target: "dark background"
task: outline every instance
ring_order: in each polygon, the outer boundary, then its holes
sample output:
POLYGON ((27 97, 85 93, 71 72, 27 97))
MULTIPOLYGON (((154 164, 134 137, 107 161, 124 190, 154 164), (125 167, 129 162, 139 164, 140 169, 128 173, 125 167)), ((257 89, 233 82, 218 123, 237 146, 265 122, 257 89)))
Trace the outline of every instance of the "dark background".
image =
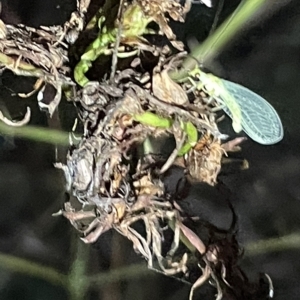
MULTIPOLYGON (((233 203, 239 218, 238 240, 246 249, 245 256, 241 262, 244 269, 251 278, 256 279, 257 272, 266 272, 272 277, 275 289, 275 299, 299 299, 300 289, 299 284, 300 264, 298 247, 288 247, 278 251, 271 251, 255 255, 247 252, 249 243, 299 232, 300 196, 300 120, 300 5, 299 1, 285 1, 285 5, 275 11, 271 0, 267 9, 245 28, 242 32, 219 56, 210 66, 212 72, 222 77, 241 84, 260 94, 273 105, 281 117, 285 131, 285 136, 282 142, 273 146, 261 146, 249 140, 244 143, 242 155, 250 162, 250 170, 221 178, 235 193, 233 203)), ((52 213, 60 209, 64 200, 64 179, 61 173, 52 166, 55 158, 54 146, 17 139, 1 138, 2 146, 0 156, 0 251, 46 265, 67 273, 73 260, 71 244, 77 238, 73 229, 65 219, 51 217, 52 213)), ((144 273, 140 276, 127 280, 126 276, 113 284, 99 285, 84 299, 153 299, 188 299, 189 286, 173 279, 152 272, 144 273)), ((70 1, 56 1, 50 0, 28 1, 6 0, 3 4, 2 18, 7 21, 24 23, 31 26, 61 24, 68 18, 75 4, 70 1)), ((43 299, 67 299, 67 294, 62 288, 52 285, 42 280, 8 271, 0 265, 0 299, 43 299)), ((115 234, 107 233, 95 246, 87 245, 90 257, 89 272, 97 273, 143 261, 134 253, 129 242, 115 234)), ((32 125, 47 126, 47 117, 38 110, 35 98, 21 99, 10 96, 12 91, 29 91, 33 81, 16 79, 8 72, 2 75, 0 87, 0 102, 5 104, 13 118, 23 114, 26 105, 30 105, 33 110, 32 125)), ((200 42, 209 33, 214 16, 214 11, 199 5, 194 5, 193 10, 189 15, 185 27, 176 26, 178 36, 185 39, 195 36, 200 42)), ((199 200, 198 209, 204 215, 210 217, 221 224, 227 218, 224 205, 215 199, 210 190, 194 187, 194 191, 188 198, 199 200)), ((227 0, 220 20, 222 20, 232 11, 238 2, 227 0)), ((204 287, 200 292, 203 299, 214 299, 209 288, 204 287)), ((70 130, 66 121, 62 118, 62 127, 66 130, 70 130)), ((72 106, 60 108, 62 116, 72 106)))

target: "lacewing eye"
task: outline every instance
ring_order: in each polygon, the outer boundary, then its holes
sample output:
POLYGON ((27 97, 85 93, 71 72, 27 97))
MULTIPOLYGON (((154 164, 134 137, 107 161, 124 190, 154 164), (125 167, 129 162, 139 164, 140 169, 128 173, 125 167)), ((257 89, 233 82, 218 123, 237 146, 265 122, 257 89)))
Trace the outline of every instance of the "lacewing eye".
MULTIPOLYGON (((227 90, 235 99, 241 108, 242 116, 242 126, 243 130, 250 138, 259 143, 265 145, 270 145, 281 141, 284 135, 283 127, 279 116, 275 109, 264 98, 245 87, 227 80, 221 79, 222 82, 227 90)), ((232 115, 229 109, 225 106, 223 109, 228 116, 232 118, 232 115)), ((222 95, 220 95, 221 99, 222 95)))

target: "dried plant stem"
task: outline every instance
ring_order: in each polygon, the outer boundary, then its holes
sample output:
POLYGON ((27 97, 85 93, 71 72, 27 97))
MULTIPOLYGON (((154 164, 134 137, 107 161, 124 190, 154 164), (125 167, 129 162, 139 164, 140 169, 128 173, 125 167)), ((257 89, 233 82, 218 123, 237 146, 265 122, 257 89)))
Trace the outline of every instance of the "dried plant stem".
MULTIPOLYGON (((192 244, 185 235, 180 232, 180 240, 187 248, 188 249, 193 253, 197 252, 196 251, 196 249, 194 245, 192 245, 192 244)), ((175 228, 175 220, 173 219, 168 221, 168 225, 174 232, 175 228)))
POLYGON ((20 61, 14 59, 9 56, 5 55, 4 53, 0 53, 0 63, 3 63, 6 67, 12 71, 17 75, 23 76, 42 77, 45 75, 44 71, 41 69, 37 68, 32 65, 20 60, 20 61))

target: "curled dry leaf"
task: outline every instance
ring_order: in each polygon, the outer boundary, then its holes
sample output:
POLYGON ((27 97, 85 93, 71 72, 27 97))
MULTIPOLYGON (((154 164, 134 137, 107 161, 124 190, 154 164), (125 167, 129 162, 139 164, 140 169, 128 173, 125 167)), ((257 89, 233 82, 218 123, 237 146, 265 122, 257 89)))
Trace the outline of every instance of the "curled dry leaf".
POLYGON ((151 181, 151 176, 149 172, 148 174, 143 176, 138 180, 134 181, 133 186, 134 184, 135 190, 136 188, 137 195, 148 195, 155 196, 153 195, 159 196, 163 195, 163 189, 161 185, 155 184, 154 184, 152 179, 151 181))
POLYGON ((188 103, 188 98, 186 93, 179 84, 175 83, 170 77, 168 74, 167 70, 164 70, 160 72, 153 75, 152 82, 152 88, 154 96, 158 98, 160 100, 169 103, 173 103, 177 105, 183 105, 187 103, 188 103))
POLYGON ((25 125, 30 121, 31 111, 29 107, 27 107, 27 110, 25 115, 23 119, 24 120, 18 121, 14 121, 10 120, 4 116, 2 112, 0 110, 0 120, 6 124, 13 127, 20 127, 25 125))
POLYGON ((2 39, 6 38, 7 33, 7 29, 6 26, 2 20, 0 18, 0 39, 2 39))

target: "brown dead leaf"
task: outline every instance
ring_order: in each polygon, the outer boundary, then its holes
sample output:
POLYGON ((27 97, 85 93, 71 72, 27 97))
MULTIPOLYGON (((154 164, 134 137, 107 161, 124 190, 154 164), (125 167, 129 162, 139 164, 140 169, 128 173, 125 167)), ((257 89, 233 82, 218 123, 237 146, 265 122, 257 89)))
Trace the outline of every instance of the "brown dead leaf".
POLYGON ((167 70, 164 70, 159 73, 154 74, 153 76, 152 83, 153 81, 152 88, 154 96, 161 100, 162 101, 169 103, 173 103, 179 105, 183 105, 187 103, 188 102, 188 98, 185 92, 180 85, 174 82, 169 76, 167 70))
POLYGON ((7 31, 6 26, 2 20, 0 18, 0 39, 5 39, 7 34, 7 31))
POLYGON ((150 174, 149 174, 147 175, 146 175, 141 178, 133 183, 134 186, 138 195, 161 195, 163 191, 161 187, 157 185, 156 185, 151 181, 150 174))

